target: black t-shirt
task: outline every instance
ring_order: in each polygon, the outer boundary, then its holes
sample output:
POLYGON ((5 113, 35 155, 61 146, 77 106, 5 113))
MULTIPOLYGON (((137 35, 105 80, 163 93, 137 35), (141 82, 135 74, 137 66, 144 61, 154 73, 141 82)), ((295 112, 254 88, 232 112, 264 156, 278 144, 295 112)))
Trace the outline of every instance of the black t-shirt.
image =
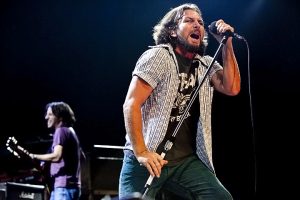
MULTIPOLYGON (((184 57, 176 53, 179 69, 179 76, 180 82, 176 99, 175 99, 171 113, 167 133, 164 141, 159 145, 157 153, 162 153, 166 140, 174 133, 174 131, 177 126, 179 121, 191 99, 192 95, 193 95, 198 84, 198 63, 184 57)), ((197 124, 199 116, 199 101, 197 97, 191 107, 187 116, 181 125, 175 137, 175 141, 171 149, 166 154, 165 159, 169 161, 167 165, 174 165, 178 163, 188 156, 195 152, 195 144, 196 138, 197 124)))

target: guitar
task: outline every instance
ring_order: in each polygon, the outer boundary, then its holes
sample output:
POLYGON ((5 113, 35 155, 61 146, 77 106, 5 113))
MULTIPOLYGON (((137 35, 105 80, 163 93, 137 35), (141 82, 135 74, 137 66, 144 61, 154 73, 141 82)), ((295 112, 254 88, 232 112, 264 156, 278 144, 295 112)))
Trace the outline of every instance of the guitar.
POLYGON ((29 151, 22 147, 23 146, 18 145, 18 142, 15 137, 12 136, 7 139, 6 146, 7 150, 15 156, 20 159, 23 158, 30 159, 34 165, 35 169, 39 172, 41 177, 40 180, 41 183, 44 184, 47 192, 47 195, 51 195, 50 194, 53 188, 53 182, 50 175, 50 163, 52 162, 45 162, 37 163, 37 160, 33 159, 30 155, 29 151))

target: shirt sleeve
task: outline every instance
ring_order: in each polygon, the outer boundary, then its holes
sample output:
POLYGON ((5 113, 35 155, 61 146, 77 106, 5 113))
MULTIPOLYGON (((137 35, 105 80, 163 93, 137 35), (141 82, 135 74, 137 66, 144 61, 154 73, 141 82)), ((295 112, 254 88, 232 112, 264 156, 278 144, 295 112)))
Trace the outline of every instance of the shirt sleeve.
POLYGON ((153 88, 155 88, 163 75, 167 69, 165 60, 167 59, 168 53, 167 55, 167 50, 163 48, 153 48, 144 52, 140 57, 137 62, 134 70, 132 74, 137 76, 141 78, 145 81, 153 88))
POLYGON ((52 148, 53 146, 53 148, 57 145, 65 146, 64 145, 64 144, 66 140, 66 132, 64 128, 57 128, 54 133, 53 140, 52 148))
MULTIPOLYGON (((223 69, 223 67, 221 66, 219 62, 215 61, 210 71, 208 77, 209 75, 209 80, 211 80, 213 75, 218 71, 223 69)), ((201 58, 201 60, 208 68, 211 63, 213 59, 211 56, 205 56, 201 58)))

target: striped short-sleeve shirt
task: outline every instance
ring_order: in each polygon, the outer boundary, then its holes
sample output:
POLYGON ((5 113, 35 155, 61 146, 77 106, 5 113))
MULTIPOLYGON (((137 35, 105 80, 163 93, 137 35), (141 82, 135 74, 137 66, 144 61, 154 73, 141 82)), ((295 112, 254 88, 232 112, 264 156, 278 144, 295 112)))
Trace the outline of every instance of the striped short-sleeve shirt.
MULTIPOLYGON (((167 130, 173 104, 177 94, 179 85, 178 64, 172 46, 167 44, 154 46, 144 52, 140 57, 137 62, 133 72, 133 76, 137 76, 145 81, 153 88, 153 92, 142 106, 143 130, 144 139, 148 149, 151 151, 155 151, 164 138, 167 130)), ((212 75, 217 71, 222 69, 221 65, 216 61, 210 70, 201 87, 199 93, 200 113, 196 139, 196 152, 199 158, 213 171, 214 171, 212 160, 211 123, 211 108, 213 93, 213 88, 210 82, 212 75)), ((197 55, 194 62, 199 62, 198 73, 200 82, 206 71, 212 60, 212 57, 208 56, 203 56, 197 55)), ((128 149, 132 149, 132 145, 127 134, 125 148, 128 149)))

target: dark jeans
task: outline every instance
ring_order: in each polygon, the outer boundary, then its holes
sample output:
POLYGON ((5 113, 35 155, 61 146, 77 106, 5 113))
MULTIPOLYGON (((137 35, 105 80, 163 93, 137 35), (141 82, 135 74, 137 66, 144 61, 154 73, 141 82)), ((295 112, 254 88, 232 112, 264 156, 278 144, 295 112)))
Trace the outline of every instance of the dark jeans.
MULTIPOLYGON (((171 191, 183 199, 200 200, 232 200, 232 196, 230 194, 213 173, 200 161, 198 157, 193 155, 187 158, 181 163, 175 166, 164 166, 160 178, 154 178, 145 198, 146 200, 155 199, 162 187, 171 191)), ((135 192, 143 193, 145 184, 149 176, 147 169, 139 164, 134 155, 125 154, 119 180, 119 198, 121 199, 135 192)))

